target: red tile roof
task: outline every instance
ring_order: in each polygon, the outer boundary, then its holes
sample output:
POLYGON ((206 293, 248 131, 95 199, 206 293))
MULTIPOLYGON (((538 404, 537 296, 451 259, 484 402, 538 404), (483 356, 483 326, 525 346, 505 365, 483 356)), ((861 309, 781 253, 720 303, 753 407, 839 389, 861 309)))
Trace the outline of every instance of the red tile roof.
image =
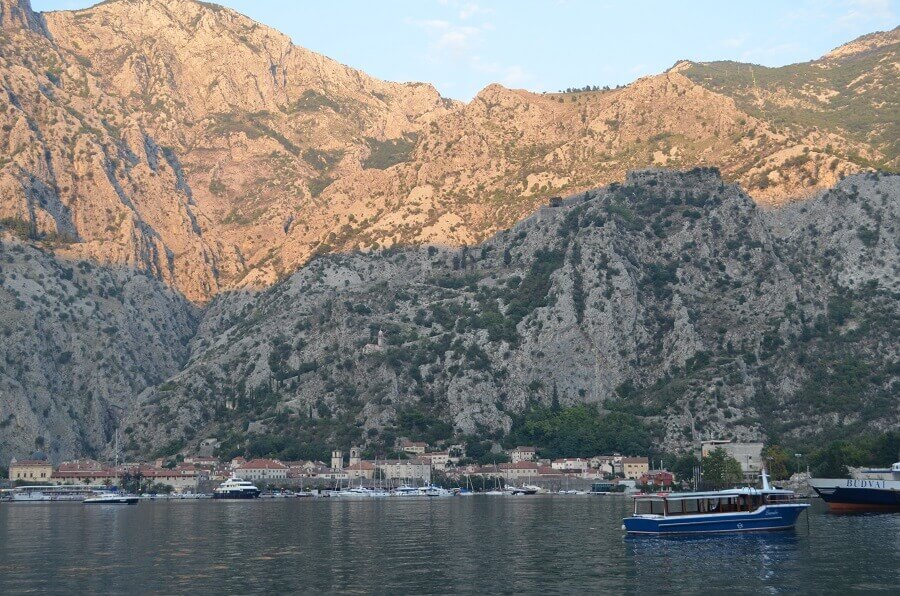
POLYGON ((373 462, 365 461, 360 462, 356 463, 345 468, 345 470, 374 470, 376 467, 373 462))
POLYGON ((287 469, 287 466, 276 460, 266 459, 254 459, 242 464, 237 468, 242 470, 255 469, 287 469))
POLYGON ((96 478, 112 478, 116 476, 116 471, 105 469, 103 470, 58 470, 54 472, 51 477, 59 479, 96 478))
POLYGON ((75 460, 61 463, 58 468, 58 471, 63 472, 73 471, 73 472, 96 471, 103 470, 103 465, 94 460, 86 459, 82 460, 75 460))
POLYGON ((499 467, 502 470, 521 469, 538 470, 538 464, 534 462, 525 461, 521 461, 516 463, 508 463, 500 464, 499 467))

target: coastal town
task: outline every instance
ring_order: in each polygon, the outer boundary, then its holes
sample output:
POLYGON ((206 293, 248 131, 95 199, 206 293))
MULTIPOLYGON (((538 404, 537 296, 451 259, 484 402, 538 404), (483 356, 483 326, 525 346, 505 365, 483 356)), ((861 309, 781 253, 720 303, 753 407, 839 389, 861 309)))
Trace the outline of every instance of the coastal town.
MULTIPOLYGON (((464 445, 449 445, 442 449, 433 448, 426 443, 401 439, 393 457, 365 459, 359 447, 332 450, 330 461, 282 461, 277 459, 236 457, 224 461, 215 455, 216 441, 204 442, 199 454, 157 459, 151 462, 128 462, 110 465, 91 459, 68 460, 55 465, 43 458, 13 459, 9 464, 9 482, 15 485, 60 485, 125 486, 130 490, 143 493, 187 495, 207 493, 229 478, 237 478, 255 483, 267 489, 309 489, 328 490, 347 485, 385 486, 437 484, 446 487, 490 487, 527 484, 555 492, 565 489, 586 489, 601 483, 608 491, 632 491, 639 487, 665 491, 683 486, 683 480, 646 457, 618 454, 552 459, 540 458, 539 450, 528 445, 493 452, 497 462, 485 465, 466 460, 464 445)), ((702 447, 705 456, 712 447, 723 448, 736 459, 743 458, 742 471, 750 477, 758 473, 762 445, 758 443, 741 444, 724 441, 710 441, 702 447)))

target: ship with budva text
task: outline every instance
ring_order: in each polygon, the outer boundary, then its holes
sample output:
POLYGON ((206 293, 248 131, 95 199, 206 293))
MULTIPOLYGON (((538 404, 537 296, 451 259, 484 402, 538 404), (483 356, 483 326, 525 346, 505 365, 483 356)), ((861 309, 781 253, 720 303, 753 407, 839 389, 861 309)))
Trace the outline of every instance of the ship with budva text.
POLYGON ((865 469, 857 472, 847 479, 825 478, 810 478, 809 485, 828 505, 832 511, 887 511, 900 512, 900 461, 892 465, 890 469, 865 469))

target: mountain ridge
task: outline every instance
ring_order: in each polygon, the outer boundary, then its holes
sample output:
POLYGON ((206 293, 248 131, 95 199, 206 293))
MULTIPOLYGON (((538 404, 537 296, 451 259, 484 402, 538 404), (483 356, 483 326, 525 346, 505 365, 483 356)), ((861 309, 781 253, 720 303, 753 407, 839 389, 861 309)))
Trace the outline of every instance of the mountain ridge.
MULTIPOLYGON (((464 245, 477 242, 527 216, 555 195, 571 194, 624 178, 628 170, 650 167, 718 166, 729 181, 738 181, 762 204, 773 205, 814 195, 852 172, 875 167, 895 169, 898 150, 886 118, 897 94, 881 73, 896 61, 897 29, 858 42, 882 58, 873 66, 861 100, 849 99, 859 130, 881 131, 876 136, 841 131, 839 115, 822 102, 771 119, 772 107, 786 97, 783 86, 772 87, 762 109, 749 99, 740 79, 718 73, 719 63, 687 63, 616 90, 571 94, 537 94, 490 84, 467 104, 446 100, 428 84, 383 82, 294 44, 286 36, 228 9, 190 0, 134 0, 105 2, 83 10, 34 14, 26 0, 6 0, 7 14, 25 15, 25 24, 41 23, 41 31, 18 32, 6 65, 17 96, 28 99, 4 117, 13 131, 27 126, 39 132, 59 168, 38 155, 17 154, 14 134, 0 140, 13 158, 1 168, 0 219, 16 219, 40 235, 73 240, 56 248, 61 254, 132 266, 148 271, 201 305, 226 288, 268 286, 321 253, 410 244, 464 245), (63 180, 66 169, 92 176, 100 184, 63 180), (864 106, 870 93, 884 99, 882 108, 864 106), (110 196, 100 205, 83 197, 97 193, 110 196), (60 148, 75 141, 81 148, 71 156, 60 148), (101 147, 102 159, 83 157, 101 147), (72 127, 63 132, 59 119, 72 127)), ((840 72, 856 72, 844 57, 814 64, 841 63, 840 72)), ((815 93, 826 99, 844 93, 826 88, 815 93)), ((789 102, 807 101, 789 89, 789 102)))

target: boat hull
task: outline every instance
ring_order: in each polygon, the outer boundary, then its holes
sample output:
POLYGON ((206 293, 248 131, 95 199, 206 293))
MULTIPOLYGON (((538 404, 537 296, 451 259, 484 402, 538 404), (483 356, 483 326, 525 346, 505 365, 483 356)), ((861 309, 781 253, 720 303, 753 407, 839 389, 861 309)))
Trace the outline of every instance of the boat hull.
POLYGON ((232 492, 213 493, 213 498, 223 500, 245 500, 256 499, 260 496, 260 491, 236 491, 232 492))
POLYGON ((89 505, 136 505, 140 499, 136 496, 131 497, 121 497, 97 499, 87 499, 83 501, 84 504, 89 505))
POLYGON ((810 479, 810 485, 833 512, 900 512, 900 481, 880 480, 845 479, 810 479))
POLYGON ((800 513, 810 506, 806 502, 780 505, 768 505, 754 511, 723 514, 672 516, 667 517, 657 516, 633 516, 623 520, 623 528, 630 534, 679 534, 730 533, 785 530, 793 528, 800 513))

